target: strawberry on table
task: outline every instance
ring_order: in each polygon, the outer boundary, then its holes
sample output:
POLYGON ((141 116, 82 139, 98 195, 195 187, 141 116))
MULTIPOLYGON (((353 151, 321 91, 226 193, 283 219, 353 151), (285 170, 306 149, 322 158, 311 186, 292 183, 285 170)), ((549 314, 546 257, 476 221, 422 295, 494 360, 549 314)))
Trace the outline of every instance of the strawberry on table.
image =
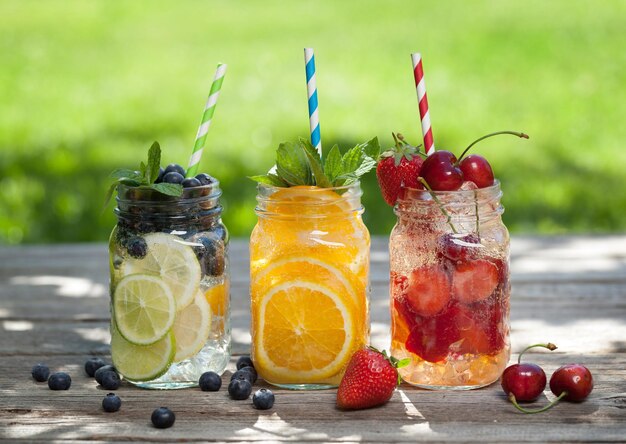
POLYGON ((392 133, 395 141, 395 146, 381 154, 376 170, 378 182, 384 199, 389 205, 394 206, 398 197, 400 192, 403 187, 416 188, 423 188, 418 179, 423 160, 419 152, 419 147, 412 146, 406 142, 401 134, 396 134, 392 133))
POLYGON ((384 404, 391 398, 396 386, 401 382, 401 380, 396 369, 408 365, 410 360, 406 359, 399 361, 395 358, 387 356, 386 352, 380 352, 372 347, 356 351, 347 366, 345 373, 340 383, 337 393, 337 407, 344 410, 364 409, 384 404))

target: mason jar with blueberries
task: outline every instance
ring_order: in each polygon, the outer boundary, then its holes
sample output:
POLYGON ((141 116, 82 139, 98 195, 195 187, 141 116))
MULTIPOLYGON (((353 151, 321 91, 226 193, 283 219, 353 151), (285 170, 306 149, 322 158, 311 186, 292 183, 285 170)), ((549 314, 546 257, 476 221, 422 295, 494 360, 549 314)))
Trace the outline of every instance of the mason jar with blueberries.
MULTIPOLYGON (((180 181, 184 188, 180 197, 167 195, 148 187, 137 187, 119 184, 117 190, 116 225, 110 237, 111 349, 113 363, 118 372, 134 385, 146 388, 166 389, 196 386, 202 373, 210 371, 222 374, 230 358, 230 326, 228 252, 228 232, 221 219, 222 209, 220 203, 221 189, 217 180, 206 174, 200 174, 191 180, 180 181)), ((158 180, 169 179, 167 169, 158 180)), ((172 173, 184 176, 184 171, 172 173)))

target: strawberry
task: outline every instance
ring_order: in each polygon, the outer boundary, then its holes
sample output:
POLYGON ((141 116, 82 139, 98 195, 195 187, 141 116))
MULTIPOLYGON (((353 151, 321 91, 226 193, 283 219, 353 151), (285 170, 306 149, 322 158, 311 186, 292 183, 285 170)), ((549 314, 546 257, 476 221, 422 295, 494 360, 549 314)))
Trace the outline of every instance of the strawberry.
POLYGON ((423 316, 433 316, 440 312, 448 303, 451 297, 451 287, 449 278, 443 266, 439 265, 432 265, 430 266, 423 266, 413 270, 408 277, 408 284, 404 296, 411 309, 417 314, 423 316))
POLYGON ((417 188, 423 188, 418 178, 423 160, 419 152, 419 147, 412 146, 406 142, 401 134, 392 134, 395 142, 395 146, 381 154, 376 171, 379 184, 384 200, 391 206, 395 205, 402 187, 417 188))
POLYGON ((396 386, 402 381, 396 369, 407 365, 411 360, 407 358, 401 361, 389 356, 383 351, 382 353, 372 347, 368 347, 357 351, 353 354, 338 388, 337 395, 337 407, 344 410, 364 409, 384 404, 391 398, 396 386))
POLYGON ((496 288, 499 280, 499 273, 497 267, 492 262, 482 259, 466 262, 456 265, 455 270, 453 274, 452 285, 454 296, 457 300, 467 304, 481 301, 489 297, 496 288))

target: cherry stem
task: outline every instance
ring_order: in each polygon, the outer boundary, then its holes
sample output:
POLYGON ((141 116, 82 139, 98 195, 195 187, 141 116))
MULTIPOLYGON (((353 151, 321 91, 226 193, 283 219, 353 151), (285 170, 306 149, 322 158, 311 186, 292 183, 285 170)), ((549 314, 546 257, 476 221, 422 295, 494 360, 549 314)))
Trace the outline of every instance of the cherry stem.
POLYGON ((469 149, 477 143, 483 140, 497 135, 508 134, 517 136, 521 138, 529 139, 528 135, 524 133, 512 131, 500 131, 491 133, 481 137, 470 144, 462 153, 456 162, 458 163, 462 160, 465 155, 469 150, 469 149))
POLYGON ((518 364, 521 363, 521 359, 523 354, 527 351, 533 348, 538 347, 542 347, 552 351, 557 349, 556 345, 552 343, 542 344, 544 343, 537 343, 539 344, 534 344, 527 347, 522 351, 518 357, 518 364))
POLYGON ((476 224, 476 233, 480 236, 479 231, 480 233, 479 226, 479 215, 478 196, 478 192, 475 188, 474 193, 475 208, 476 224))
POLYGON ((448 223, 452 230, 454 234, 458 234, 458 232, 453 224, 452 225, 451 217, 445 209, 443 205, 427 182, 422 177, 418 177, 418 181, 424 185, 427 189, 435 202, 436 202, 444 216, 446 217, 448 223))
POLYGON ((547 410, 551 408, 555 405, 563 398, 568 395, 568 391, 564 391, 554 400, 548 405, 538 409, 527 409, 522 407, 518 404, 514 394, 512 393, 509 394, 509 401, 521 412, 527 414, 531 414, 540 413, 547 410))

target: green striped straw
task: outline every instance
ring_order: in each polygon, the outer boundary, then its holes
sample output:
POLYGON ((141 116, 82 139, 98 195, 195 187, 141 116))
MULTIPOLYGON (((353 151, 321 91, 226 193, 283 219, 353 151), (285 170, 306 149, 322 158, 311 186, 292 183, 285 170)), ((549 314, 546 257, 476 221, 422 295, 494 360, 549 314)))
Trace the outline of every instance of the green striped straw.
POLYGON ((219 62, 215 75, 199 128, 196 137, 192 153, 187 170, 186 177, 194 177, 197 173, 198 167, 205 145, 207 135, 212 119, 220 92, 227 65, 219 62))

